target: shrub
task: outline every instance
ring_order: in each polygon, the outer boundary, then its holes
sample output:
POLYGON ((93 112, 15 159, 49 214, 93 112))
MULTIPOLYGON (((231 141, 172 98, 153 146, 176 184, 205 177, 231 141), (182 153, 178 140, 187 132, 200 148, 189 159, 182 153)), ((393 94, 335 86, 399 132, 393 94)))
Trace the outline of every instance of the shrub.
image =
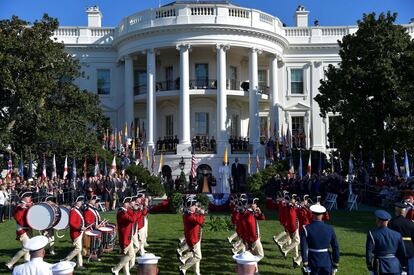
POLYGON ((165 190, 159 178, 155 176, 150 175, 149 171, 147 170, 143 167, 138 165, 132 164, 126 168, 126 173, 130 178, 132 180, 142 183, 144 187, 151 196, 161 196, 165 194, 165 190))
POLYGON ((211 216, 209 216, 209 220, 205 223, 204 229, 207 231, 217 232, 220 231, 229 231, 233 230, 233 226, 229 217, 211 216))
POLYGON ((182 204, 182 193, 176 192, 177 193, 173 193, 171 197, 171 209, 174 213, 178 213, 182 204))

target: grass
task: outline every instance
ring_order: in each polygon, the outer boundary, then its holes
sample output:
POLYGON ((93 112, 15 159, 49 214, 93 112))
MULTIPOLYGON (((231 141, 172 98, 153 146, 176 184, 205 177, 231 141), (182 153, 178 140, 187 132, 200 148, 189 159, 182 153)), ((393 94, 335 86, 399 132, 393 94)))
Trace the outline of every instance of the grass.
MULTIPOLYGON (((341 256, 339 274, 367 274, 364 257, 365 253, 365 244, 367 231, 374 226, 374 219, 371 211, 349 212, 337 211, 331 213, 331 219, 330 223, 334 226, 340 247, 341 256)), ((172 214, 150 214, 149 219, 149 244, 148 251, 162 257, 159 262, 160 274, 167 275, 178 274, 178 261, 175 254, 177 243, 177 238, 183 234, 182 219, 180 215, 172 214)), ((231 257, 230 245, 227 241, 228 232, 203 232, 202 249, 203 258, 201 262, 201 271, 203 275, 218 274, 235 274, 235 263, 231 257)), ((261 237, 266 257, 259 263, 260 274, 302 274, 300 269, 292 269, 292 258, 285 260, 272 240, 272 235, 281 232, 282 228, 278 223, 276 212, 266 212, 267 221, 260 221, 261 237)), ((0 225, 0 260, 2 264, 0 268, 0 274, 9 274, 4 265, 17 251, 20 245, 15 239, 15 222, 12 220, 0 225)), ((84 263, 88 270, 81 272, 77 270, 76 274, 110 274, 110 268, 116 264, 119 259, 115 251, 108 254, 104 254, 100 263, 84 263)), ((47 262, 54 263, 65 257, 72 249, 68 231, 63 239, 56 239, 55 244, 58 255, 54 256, 47 255, 45 259, 47 262)), ((102 216, 114 222, 116 213, 106 213, 102 216)), ((131 274, 136 273, 132 270, 131 274)))

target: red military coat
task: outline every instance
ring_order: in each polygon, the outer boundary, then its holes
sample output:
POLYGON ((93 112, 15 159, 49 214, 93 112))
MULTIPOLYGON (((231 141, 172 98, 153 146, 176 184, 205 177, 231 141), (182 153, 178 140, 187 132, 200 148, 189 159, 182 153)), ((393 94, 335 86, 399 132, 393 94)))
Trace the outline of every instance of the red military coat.
POLYGON ((409 209, 406 215, 406 218, 412 221, 414 221, 414 209, 412 208, 410 209, 409 209))
POLYGON ((286 226, 286 217, 287 207, 285 202, 281 201, 279 201, 277 205, 278 211, 278 216, 280 224, 285 228, 286 226))
POLYGON ((201 231, 202 233, 201 227, 204 223, 204 215, 202 215, 194 213, 188 213, 183 215, 184 231, 186 242, 189 247, 192 247, 201 240, 201 231))
POLYGON ((148 209, 146 208, 142 209, 144 210, 138 211, 141 213, 138 218, 138 230, 142 229, 144 227, 145 223, 145 216, 149 215, 148 214, 148 209))
POLYGON ((118 237, 120 247, 121 247, 122 252, 131 242, 133 233, 133 227, 136 217, 136 216, 132 210, 121 207, 118 211, 117 214, 118 237))
POLYGON ((257 220, 265 220, 265 216, 261 213, 262 214, 258 214, 249 209, 244 212, 241 217, 242 233, 241 238, 242 238, 244 242, 248 243, 250 245, 254 243, 260 236, 259 228, 257 220))
POLYGON ((70 235, 72 240, 74 240, 80 236, 81 234, 81 228, 85 226, 85 221, 83 216, 81 212, 78 207, 73 207, 70 211, 69 215, 70 235))
POLYGON ((297 215, 299 223, 299 230, 302 231, 303 229, 303 225, 311 224, 310 223, 312 217, 312 213, 310 210, 303 207, 299 207, 301 208, 297 208, 297 215))
POLYGON ((14 212, 14 217, 16 221, 16 239, 19 239, 19 236, 24 235, 22 234, 27 233, 30 228, 27 221, 27 214, 30 207, 29 205, 25 203, 20 203, 16 208, 14 212))
POLYGON ((287 206, 287 214, 285 230, 290 233, 293 233, 298 229, 297 210, 294 206, 287 206))
POLYGON ((93 228, 94 227, 97 226, 100 222, 101 219, 98 211, 96 208, 90 205, 88 205, 88 207, 83 213, 84 219, 86 226, 88 226, 92 224, 94 224, 93 228))

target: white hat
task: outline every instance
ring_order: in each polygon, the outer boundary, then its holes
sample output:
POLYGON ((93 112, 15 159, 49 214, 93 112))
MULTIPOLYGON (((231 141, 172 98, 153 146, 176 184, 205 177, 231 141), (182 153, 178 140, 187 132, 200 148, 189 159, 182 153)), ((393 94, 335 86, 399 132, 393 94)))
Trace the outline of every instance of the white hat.
POLYGON ((326 212, 326 208, 323 206, 319 204, 315 204, 311 206, 310 205, 310 209, 312 213, 319 214, 324 214, 326 212))
POLYGON ((51 268, 53 275, 66 275, 74 272, 74 268, 76 265, 76 263, 71 261, 61 261, 61 262, 54 264, 51 268))
POLYGON ((138 265, 139 264, 157 264, 159 259, 162 257, 158 257, 151 253, 146 253, 140 257, 137 258, 138 265))
POLYGON ((34 251, 39 250, 45 247, 48 243, 48 238, 44 236, 40 235, 41 236, 36 236, 30 239, 24 244, 24 248, 30 251, 34 251))
POLYGON ((233 260, 234 258, 238 264, 253 265, 257 263, 257 262, 261 260, 261 258, 257 256, 254 256, 251 252, 247 251, 233 256, 233 260))

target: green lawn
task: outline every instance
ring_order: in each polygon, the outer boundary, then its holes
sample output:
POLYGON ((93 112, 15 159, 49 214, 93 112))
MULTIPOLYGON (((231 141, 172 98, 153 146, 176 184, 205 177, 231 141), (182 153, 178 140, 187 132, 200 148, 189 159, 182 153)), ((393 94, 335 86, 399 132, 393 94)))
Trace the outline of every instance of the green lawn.
MULTIPOLYGON (((339 241, 341 256, 339 274, 366 274, 364 255, 366 234, 368 229, 372 228, 374 224, 374 218, 372 212, 361 211, 353 212, 338 211, 331 213, 331 224, 333 224, 339 241)), ((149 219, 149 244, 148 251, 162 257, 159 263, 161 274, 178 274, 178 263, 175 252, 178 237, 182 235, 183 229, 181 216, 172 214, 150 214, 149 219)), ((234 274, 235 264, 231 256, 230 245, 227 241, 228 232, 203 232, 202 248, 203 258, 201 264, 201 271, 203 275, 218 274, 234 274)), ((272 240, 272 236, 282 230, 276 218, 276 213, 267 212, 267 220, 260 222, 261 237, 265 252, 265 258, 259 263, 260 274, 302 274, 300 270, 291 268, 292 260, 283 258, 272 240)), ((15 239, 15 221, 9 221, 0 225, 0 260, 2 264, 0 268, 0 274, 6 274, 10 273, 4 268, 4 264, 17 250, 20 244, 15 239)), ((76 272, 76 274, 110 274, 110 268, 115 265, 118 260, 117 253, 104 254, 101 263, 85 263, 87 270, 83 272, 76 272)), ((64 239, 56 239, 56 250, 58 255, 52 257, 48 255, 45 260, 52 264, 67 255, 71 248, 68 231, 64 239)), ((115 213, 103 215, 115 222, 115 213)))

